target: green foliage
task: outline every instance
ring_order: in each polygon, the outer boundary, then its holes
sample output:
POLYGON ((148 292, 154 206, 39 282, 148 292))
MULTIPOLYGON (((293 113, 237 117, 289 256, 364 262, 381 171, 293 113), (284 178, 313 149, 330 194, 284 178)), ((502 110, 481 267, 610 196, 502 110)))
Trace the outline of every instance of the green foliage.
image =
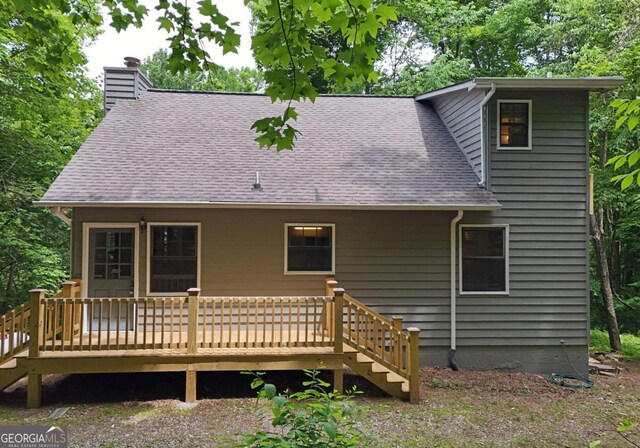
MULTIPOLYGON (((633 446, 638 447, 640 445, 631 439, 632 433, 637 433, 638 424, 633 422, 625 417, 616 427, 615 429, 618 435, 620 435, 627 442, 629 446, 633 446)), ((602 445, 602 442, 600 440, 596 440, 589 443, 589 448, 597 447, 602 445)))
POLYGON ((304 370, 305 374, 309 379, 303 382, 304 390, 300 392, 279 394, 273 384, 266 382, 263 378, 264 373, 242 372, 254 376, 251 387, 258 390, 258 401, 267 400, 267 405, 261 410, 261 417, 270 418, 271 424, 277 432, 268 432, 260 431, 246 436, 244 442, 237 446, 243 448, 272 447, 337 447, 344 448, 362 446, 363 436, 356 427, 360 415, 349 396, 327 391, 330 385, 319 377, 319 371, 304 370))
POLYGON ((252 47, 256 61, 265 71, 266 86, 265 93, 274 101, 286 102, 287 106, 281 115, 266 118, 252 125, 259 133, 257 140, 261 147, 281 149, 292 149, 297 132, 288 122, 296 118, 292 110, 292 103, 304 100, 314 101, 319 92, 311 79, 317 75, 318 68, 322 69, 323 76, 331 84, 341 86, 377 81, 377 75, 374 69, 374 63, 378 58, 376 47, 371 41, 388 22, 396 19, 395 9, 383 3, 375 3, 371 0, 343 1, 338 0, 306 1, 276 0, 248 1, 256 15, 260 15, 264 24, 253 37, 252 47), (340 46, 340 51, 335 52, 319 43, 322 37, 346 42, 346 47, 340 46))
POLYGON ((160 49, 151 56, 143 61, 141 65, 141 71, 145 73, 155 88, 165 89, 207 91, 242 92, 257 92, 264 89, 264 76, 260 70, 244 67, 239 69, 218 67, 211 71, 195 71, 187 70, 174 74, 169 68, 169 54, 166 50, 160 49))
MULTIPOLYGON (((613 165, 615 170, 627 167, 631 172, 614 176, 610 179, 614 182, 619 182, 622 190, 624 190, 635 184, 640 188, 640 168, 634 168, 640 160, 640 149, 635 148, 611 158, 607 161, 607 165, 613 165)), ((640 97, 633 100, 619 98, 611 103, 611 107, 616 109, 615 113, 618 118, 615 125, 616 129, 621 129, 626 122, 626 129, 630 134, 637 130, 640 120, 640 97)), ((636 135, 636 144, 638 140, 636 135)))
MULTIPOLYGON (((264 118, 260 123, 254 123, 253 127, 259 134, 256 139, 262 148, 293 149, 297 132, 289 122, 295 119, 291 103, 306 100, 314 101, 319 93, 312 82, 312 77, 320 66, 326 79, 338 86, 377 80, 374 64, 378 57, 377 49, 370 42, 388 22, 396 19, 395 8, 372 0, 322 0, 318 1, 266 0, 245 0, 245 4, 260 12, 267 25, 252 37, 252 48, 255 60, 265 71, 266 93, 274 101, 287 102, 282 115, 264 118), (324 33, 345 41, 348 47, 338 53, 330 53, 326 47, 317 44, 317 36, 324 33)), ((157 20, 160 27, 169 33, 170 49, 167 66, 172 73, 203 70, 214 73, 217 67, 210 60, 210 55, 202 43, 211 42, 222 48, 224 54, 237 51, 241 39, 234 29, 237 24, 231 23, 210 0, 199 0, 198 12, 205 18, 201 21, 194 20, 190 9, 180 0, 157 0, 155 9, 161 13, 157 20)), ((111 25, 120 31, 130 26, 140 26, 149 11, 139 0, 104 0, 112 19, 111 25)))
POLYGON ((96 37, 101 20, 98 1, 37 1, 0 0, 0 112, 0 228, 0 313, 26 299, 26 292, 33 287, 43 287, 53 291, 68 274, 68 229, 46 209, 32 207, 32 201, 38 200, 98 121, 100 99, 96 85, 84 76, 85 58, 81 51, 82 45, 96 37))
MULTIPOLYGON (((621 334, 622 346, 623 348, 620 354, 629 359, 640 360, 640 335, 636 335, 626 333, 621 334)), ((610 352, 609 338, 607 332, 599 329, 592 329, 590 332, 590 347, 592 350, 604 352, 610 352)))

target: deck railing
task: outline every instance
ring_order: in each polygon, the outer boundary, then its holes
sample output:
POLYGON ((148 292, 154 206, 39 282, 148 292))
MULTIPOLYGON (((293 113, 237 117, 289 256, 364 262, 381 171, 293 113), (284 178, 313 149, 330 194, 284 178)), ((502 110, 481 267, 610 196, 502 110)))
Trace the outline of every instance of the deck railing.
POLYGON ((30 306, 38 311, 29 332, 35 336, 29 346, 35 358, 43 352, 101 351, 108 350, 173 350, 194 353, 201 349, 240 348, 335 347, 335 333, 324 327, 327 303, 335 299, 327 296, 301 297, 203 297, 196 288, 189 290, 188 297, 101 298, 55 297, 45 298, 43 290, 32 290, 30 306))
POLYGON ((17 353, 23 350, 27 347, 29 339, 29 325, 30 309, 28 305, 23 304, 6 313, 0 317, 0 365, 8 360, 17 353))
POLYGON ((0 331, 20 336, 10 339, 0 347, 0 363, 28 345, 30 357, 38 357, 43 352, 59 352, 119 350, 171 350, 181 353, 195 354, 202 350, 221 349, 243 349, 308 347, 331 348, 334 353, 342 353, 344 343, 409 381, 412 399, 417 396, 419 381, 419 329, 413 328, 403 331, 401 317, 386 318, 344 292, 333 279, 327 279, 325 296, 297 297, 200 297, 200 290, 192 287, 186 297, 104 298, 80 298, 80 286, 75 282, 65 282, 60 297, 44 298, 44 290, 32 290, 29 305, 23 306, 0 318, 0 331))
POLYGON ((326 281, 328 295, 335 291, 339 291, 333 302, 334 307, 343 302, 343 342, 409 381, 412 400, 419 395, 419 329, 412 327, 403 332, 403 318, 396 316, 388 319, 344 292, 343 288, 338 288, 338 284, 332 277, 326 281))

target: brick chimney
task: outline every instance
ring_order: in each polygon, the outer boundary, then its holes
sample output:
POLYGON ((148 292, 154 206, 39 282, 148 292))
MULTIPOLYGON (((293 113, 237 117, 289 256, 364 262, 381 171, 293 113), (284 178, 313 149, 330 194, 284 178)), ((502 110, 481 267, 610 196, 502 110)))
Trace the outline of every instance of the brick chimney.
POLYGON ((112 108, 116 101, 137 99, 142 91, 152 87, 151 83, 139 69, 140 65, 140 59, 133 57, 125 57, 125 67, 104 67, 104 101, 103 105, 105 114, 112 108))

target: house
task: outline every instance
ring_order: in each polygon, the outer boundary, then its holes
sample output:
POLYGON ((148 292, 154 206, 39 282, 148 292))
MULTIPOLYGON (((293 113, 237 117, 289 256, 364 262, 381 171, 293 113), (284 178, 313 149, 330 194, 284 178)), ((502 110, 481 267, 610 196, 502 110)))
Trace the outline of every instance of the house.
POLYGON ((336 373, 336 388, 340 387, 343 362, 393 394, 417 400, 417 350, 421 364, 477 369, 540 372, 587 370, 589 317, 588 222, 590 195, 588 169, 588 92, 621 86, 623 78, 478 78, 413 97, 326 95, 298 106, 300 134, 294 151, 278 153, 258 149, 251 126, 256 119, 279 113, 282 106, 259 94, 154 90, 134 62, 127 67, 105 69, 105 117, 38 203, 67 220, 61 209, 71 209, 72 277, 82 281, 66 285, 66 299, 47 299, 36 289, 29 305, 42 316, 29 322, 31 341, 23 341, 29 352, 16 363, 29 369, 30 406, 40 404, 40 374, 52 372, 157 370, 187 371, 187 398, 195 399, 195 370, 310 367, 321 360, 336 373), (257 349, 273 343, 298 352, 284 363, 257 349), (253 350, 251 360, 228 359, 220 353, 197 351, 217 348, 253 350), (152 349, 152 359, 123 355, 122 349, 152 349), (91 359, 71 366, 68 353, 85 356, 94 346, 91 359), (117 362, 102 359, 116 347, 117 362), (139 336, 154 342, 112 339, 139 336))

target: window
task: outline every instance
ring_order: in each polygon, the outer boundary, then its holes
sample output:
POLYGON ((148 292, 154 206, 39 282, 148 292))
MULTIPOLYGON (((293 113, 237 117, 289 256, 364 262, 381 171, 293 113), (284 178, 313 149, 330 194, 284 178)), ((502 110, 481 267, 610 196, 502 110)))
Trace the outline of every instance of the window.
POLYGON ((531 114, 532 104, 531 100, 498 100, 498 149, 515 149, 526 150, 531 149, 531 114))
POLYGON ((460 293, 508 293, 508 226, 497 226, 463 225, 460 229, 460 293))
POLYGON ((285 273, 290 274, 310 273, 317 274, 324 274, 333 273, 334 269, 334 257, 335 227, 333 224, 285 224, 285 273))
POLYGON ((149 246, 148 279, 148 293, 178 293, 185 294, 189 288, 197 287, 199 282, 198 276, 199 266, 198 260, 199 244, 199 225, 173 224, 150 224, 148 242, 149 246))

